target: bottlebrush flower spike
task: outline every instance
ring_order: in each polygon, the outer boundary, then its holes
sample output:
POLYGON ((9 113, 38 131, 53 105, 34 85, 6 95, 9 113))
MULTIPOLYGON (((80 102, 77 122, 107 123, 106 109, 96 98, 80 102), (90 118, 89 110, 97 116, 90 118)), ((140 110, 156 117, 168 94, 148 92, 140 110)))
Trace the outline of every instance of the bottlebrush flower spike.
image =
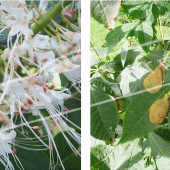
MULTIPOLYGON (((56 129, 61 133, 74 154, 80 156, 80 150, 71 142, 70 137, 79 145, 81 142, 81 136, 75 129, 80 130, 82 129, 69 120, 68 114, 73 110, 68 110, 65 104, 65 100, 72 98, 75 93, 75 88, 79 94, 80 92, 76 86, 80 86, 81 76, 81 71, 80 62, 81 54, 77 53, 81 50, 81 43, 80 28, 67 19, 72 17, 72 12, 76 14, 80 21, 80 8, 72 9, 75 4, 69 2, 64 2, 68 4, 64 9, 63 2, 59 3, 61 5, 63 14, 61 16, 67 25, 71 24, 72 28, 72 31, 61 25, 58 28, 58 23, 53 22, 53 29, 51 28, 49 32, 46 32, 46 35, 42 35, 41 32, 35 33, 35 29, 36 29, 42 26, 36 26, 37 22, 41 25, 41 19, 37 20, 43 15, 44 20, 49 20, 47 13, 51 12, 48 1, 41 0, 37 8, 33 8, 29 6, 23 1, 2 1, 0 7, 0 18, 2 27, 0 29, 0 33, 3 33, 7 28, 9 31, 5 48, 1 54, 1 58, 5 63, 2 67, 3 71, 3 81, 0 85, 1 92, 0 95, 0 121, 1 125, 0 134, 0 158, 1 156, 0 162, 4 165, 6 169, 13 170, 16 168, 15 167, 10 160, 9 154, 13 156, 19 169, 24 169, 24 168, 16 154, 19 153, 19 148, 36 151, 37 150, 42 150, 38 147, 43 147, 43 150, 49 151, 50 157, 50 168, 56 168, 57 160, 59 160, 58 164, 64 169, 65 169, 60 156, 58 147, 54 139, 53 134, 56 129), (58 82, 59 76, 64 76, 72 87, 59 87, 58 82), (56 152, 57 158, 55 163, 53 156, 53 152, 56 152), (35 141, 41 144, 40 146, 32 144, 35 141), (33 138, 29 138, 29 133, 34 134, 33 138), (78 55, 77 62, 73 57, 78 55), (36 118, 41 121, 39 124, 36 118), (59 32, 53 32, 55 29, 59 32), (19 134, 21 137, 17 138, 19 134)), ((43 30, 47 26, 40 28, 43 30)), ((0 39, 0 46, 2 42, 0 39)))

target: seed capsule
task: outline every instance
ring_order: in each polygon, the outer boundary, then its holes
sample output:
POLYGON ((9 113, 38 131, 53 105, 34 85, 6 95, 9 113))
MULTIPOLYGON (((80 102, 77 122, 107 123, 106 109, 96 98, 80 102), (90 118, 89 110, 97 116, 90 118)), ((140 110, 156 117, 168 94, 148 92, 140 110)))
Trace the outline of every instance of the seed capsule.
POLYGON ((157 93, 161 88, 163 83, 165 72, 165 66, 161 64, 159 67, 158 67, 148 75, 145 79, 143 83, 144 84, 144 88, 150 93, 157 93), (152 88, 154 89, 149 89, 152 88))
POLYGON ((155 101, 150 108, 149 115, 151 123, 156 124, 161 124, 164 120, 165 116, 166 117, 169 107, 169 101, 168 103, 169 96, 166 96, 163 98, 155 101))

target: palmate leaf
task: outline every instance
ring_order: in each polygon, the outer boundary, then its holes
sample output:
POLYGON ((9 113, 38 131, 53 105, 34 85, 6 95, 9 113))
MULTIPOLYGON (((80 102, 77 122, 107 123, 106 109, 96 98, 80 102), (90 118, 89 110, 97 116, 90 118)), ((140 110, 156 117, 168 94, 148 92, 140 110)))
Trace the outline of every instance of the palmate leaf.
POLYGON ((152 155, 156 163, 158 170, 169 170, 170 164, 170 143, 164 140, 164 139, 157 135, 153 132, 151 133, 150 133, 148 137, 149 137, 149 140, 152 152, 152 155))
POLYGON ((115 21, 120 9, 121 0, 113 0, 107 1, 103 0, 99 1, 94 1, 92 0, 91 3, 91 13, 94 18, 99 22, 103 24, 110 30, 114 29, 114 27, 115 21))
POLYGON ((117 125, 119 120, 119 116, 117 106, 113 99, 106 94, 100 90, 94 87, 93 87, 91 91, 91 135, 96 138, 99 139, 108 141, 110 138, 114 138, 115 136, 115 134, 114 129, 115 129, 117 125))
POLYGON ((159 92, 155 94, 151 94, 147 92, 145 92, 136 96, 132 101, 129 106, 125 114, 123 128, 123 133, 120 141, 118 142, 123 143, 124 143, 128 141, 133 140, 136 138, 141 137, 148 134, 153 131, 153 130, 155 126, 150 122, 149 117, 149 110, 154 101, 159 100, 157 99, 163 98, 166 93, 169 92, 170 88, 170 87, 163 87, 159 92))
POLYGON ((143 143, 142 139, 137 139, 132 142, 129 142, 122 145, 114 146, 99 145, 91 148, 91 170, 126 170, 124 169, 133 170, 144 170, 144 163, 142 157, 143 157, 142 148, 143 143))

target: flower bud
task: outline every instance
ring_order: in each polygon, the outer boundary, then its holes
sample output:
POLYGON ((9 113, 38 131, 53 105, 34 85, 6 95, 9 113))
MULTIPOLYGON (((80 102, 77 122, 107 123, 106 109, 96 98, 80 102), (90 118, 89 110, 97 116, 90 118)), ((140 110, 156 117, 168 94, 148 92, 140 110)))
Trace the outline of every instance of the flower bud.
POLYGON ((70 31, 66 31, 64 34, 65 38, 66 36, 71 42, 73 39, 74 33, 70 31))
POLYGON ((66 45, 62 44, 60 46, 61 55, 62 53, 63 55, 68 53, 68 50, 66 45))
POLYGON ((64 68, 71 69, 73 68, 73 64, 71 62, 66 56, 62 55, 61 54, 61 58, 63 62, 63 65, 66 67, 64 68))

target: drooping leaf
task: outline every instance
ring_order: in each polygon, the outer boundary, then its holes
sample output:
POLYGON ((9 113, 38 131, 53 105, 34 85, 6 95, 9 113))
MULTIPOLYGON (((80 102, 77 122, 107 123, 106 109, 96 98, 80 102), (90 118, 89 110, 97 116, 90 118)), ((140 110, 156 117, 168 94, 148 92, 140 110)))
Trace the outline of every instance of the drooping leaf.
POLYGON ((132 101, 129 106, 125 114, 123 128, 123 134, 121 138, 120 143, 124 143, 128 141, 133 140, 136 138, 141 137, 148 134, 153 131, 153 130, 155 126, 150 122, 149 117, 149 110, 152 104, 157 100, 164 97, 164 96, 170 89, 170 87, 163 87, 159 92, 155 94, 151 94, 147 92, 145 92, 136 96, 132 101))
POLYGON ((118 124, 119 118, 118 110, 116 104, 111 97, 110 97, 106 94, 100 90, 94 87, 91 90, 91 135, 96 138, 98 139, 105 140, 110 140, 110 138, 114 138, 115 137, 115 133, 114 130, 118 124))
POLYGON ((170 164, 170 143, 164 140, 164 139, 157 135, 153 132, 151 133, 150 133, 148 137, 149 137, 150 147, 151 145, 152 154, 157 166, 158 170, 169 170, 170 164))

